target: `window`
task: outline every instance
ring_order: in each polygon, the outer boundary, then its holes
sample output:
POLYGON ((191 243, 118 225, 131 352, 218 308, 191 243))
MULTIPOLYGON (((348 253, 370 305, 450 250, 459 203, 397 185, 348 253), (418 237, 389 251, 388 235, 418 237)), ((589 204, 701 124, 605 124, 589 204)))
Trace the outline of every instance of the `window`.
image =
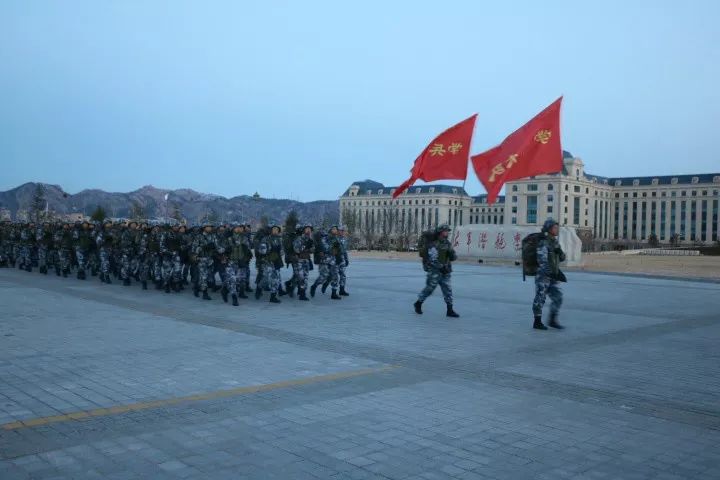
POLYGON ((619 198, 619 193, 615 193, 615 198, 619 198))
POLYGON ((514 215, 511 220, 511 222, 514 226, 517 222, 516 218, 514 215))
POLYGON ((517 213, 517 207, 515 206, 513 206, 511 211, 513 212, 511 213, 517 213))
POLYGON ((623 195, 624 198, 628 198, 629 195, 628 192, 624 192, 623 195))
POLYGON ((553 191, 554 189, 554 188, 553 184, 548 184, 547 189, 549 191, 553 191))
POLYGON ((638 195, 637 192, 633 192, 633 198, 637 198, 638 195))
POLYGON ((512 202, 515 203, 517 202, 517 196, 512 196, 512 202))
POLYGON ((569 186, 567 183, 565 186, 565 191, 568 191, 569 187, 569 186))
POLYGON ((552 212, 553 214, 553 206, 548 206, 547 209, 547 213, 551 214, 552 212))
POLYGON ((643 192, 642 195, 643 198, 646 198, 647 196, 647 192, 643 192))
POLYGON ((512 187, 512 191, 515 192, 519 191, 518 190, 518 186, 517 185, 513 185, 512 187))
POLYGON ((655 197, 657 196, 657 192, 653 191, 651 194, 651 197, 655 197))
POLYGON ((568 201, 568 195, 565 195, 564 200, 566 204, 568 201))
POLYGON ((573 217, 573 224, 575 225, 579 225, 580 223, 580 197, 574 197, 573 202, 574 206, 573 217))
POLYGON ((538 195, 528 195, 527 198, 527 224, 533 224, 537 223, 537 207, 538 195))
POLYGON ((547 195, 547 202, 553 202, 553 195, 549 194, 551 195, 547 195))
POLYGON ((536 184, 528 184, 527 187, 527 191, 538 191, 538 185, 536 184))
POLYGON ((589 194, 589 189, 590 188, 586 187, 585 192, 587 194, 589 194))
POLYGON ((574 192, 576 193, 580 193, 581 189, 580 186, 574 186, 574 192))
POLYGON ((693 190, 692 192, 691 190, 691 196, 695 197, 696 195, 697 197, 697 191, 693 190))

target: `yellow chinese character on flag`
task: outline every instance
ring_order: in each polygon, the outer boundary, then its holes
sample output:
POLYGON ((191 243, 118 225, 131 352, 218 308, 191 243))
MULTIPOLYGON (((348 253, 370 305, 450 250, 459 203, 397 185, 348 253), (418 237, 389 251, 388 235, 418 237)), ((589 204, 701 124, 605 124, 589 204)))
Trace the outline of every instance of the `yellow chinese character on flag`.
POLYGON ((458 153, 462 148, 463 147, 462 143, 457 142, 454 142, 448 147, 448 151, 454 155, 458 153))
POLYGON ((506 171, 504 166, 501 163, 494 166, 491 172, 491 175, 489 179, 490 182, 494 182, 495 180, 496 175, 500 175, 504 173, 506 171))
POLYGON ((505 165, 506 168, 509 169, 515 164, 518 162, 518 155, 516 154, 511 154, 507 159, 505 165))
POLYGON ((445 152, 444 145, 440 143, 436 143, 430 148, 429 152, 431 156, 443 156, 445 152))

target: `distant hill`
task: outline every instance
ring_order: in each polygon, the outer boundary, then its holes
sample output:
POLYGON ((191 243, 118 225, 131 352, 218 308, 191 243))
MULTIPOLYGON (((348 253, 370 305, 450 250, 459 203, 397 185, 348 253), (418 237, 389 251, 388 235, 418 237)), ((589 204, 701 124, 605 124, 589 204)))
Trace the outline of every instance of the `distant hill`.
MULTIPOLYGON (((148 186, 127 193, 107 192, 95 189, 84 190, 75 194, 68 194, 58 185, 43 184, 48 210, 58 215, 65 215, 75 213, 83 213, 88 216, 99 206, 103 207, 110 218, 132 218, 133 207, 141 209, 147 219, 157 219, 171 217, 177 212, 190 224, 196 224, 208 217, 216 222, 248 222, 257 224, 264 215, 272 222, 282 223, 290 211, 295 210, 301 221, 316 224, 326 223, 331 224, 338 222, 339 212, 339 204, 338 200, 326 201, 299 202, 285 199, 268 199, 257 196, 244 195, 228 198, 218 195, 201 193, 188 189, 169 190, 148 186), (165 199, 166 193, 168 197, 167 203, 165 199)), ((17 219, 18 212, 29 211, 38 183, 30 182, 10 190, 0 193, 0 210, 6 209, 13 219, 17 219)))

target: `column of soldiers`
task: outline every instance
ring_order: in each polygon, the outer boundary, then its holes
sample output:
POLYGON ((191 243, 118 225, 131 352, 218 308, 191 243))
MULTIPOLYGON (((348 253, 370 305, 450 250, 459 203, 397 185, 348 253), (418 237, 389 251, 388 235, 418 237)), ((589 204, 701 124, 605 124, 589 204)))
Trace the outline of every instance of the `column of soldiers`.
POLYGON ((331 299, 337 300, 347 295, 345 270, 349 264, 346 233, 343 227, 333 226, 326 232, 322 230, 315 231, 312 225, 306 224, 290 232, 283 232, 279 224, 253 233, 250 224, 214 226, 206 225, 189 228, 183 225, 153 225, 132 221, 127 223, 95 223, 85 222, 57 224, 0 223, 0 267, 15 267, 31 272, 35 266, 43 275, 53 271, 57 276, 66 277, 73 274, 81 280, 97 276, 102 283, 111 284, 115 280, 128 287, 136 282, 146 291, 150 285, 167 293, 190 289, 196 297, 211 301, 210 292, 220 291, 223 300, 236 306, 252 292, 257 300, 267 291, 270 303, 281 303, 280 296, 287 295, 308 302, 308 287, 313 298, 318 287, 324 293, 331 286, 331 299), (316 265, 320 274, 310 285, 309 276, 316 265), (251 277, 251 264, 256 268, 254 283, 251 277))

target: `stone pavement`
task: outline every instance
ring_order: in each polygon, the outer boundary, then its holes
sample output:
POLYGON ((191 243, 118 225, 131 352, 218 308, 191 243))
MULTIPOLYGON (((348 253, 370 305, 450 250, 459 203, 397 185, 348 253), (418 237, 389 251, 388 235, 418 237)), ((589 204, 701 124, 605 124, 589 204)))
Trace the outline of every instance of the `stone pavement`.
POLYGON ((458 265, 453 281, 459 319, 446 319, 439 289, 424 305, 425 315, 415 315, 411 306, 425 279, 417 262, 354 261, 349 268, 349 297, 333 302, 326 294, 304 303, 285 297, 281 306, 247 299, 239 307, 198 300, 189 293, 171 294, 79 280, 0 269, 0 479, 167 479, 171 478, 224 479, 644 479, 720 479, 720 284, 570 272, 561 319, 567 330, 541 332, 530 329, 533 282, 523 283, 517 268, 458 265))

